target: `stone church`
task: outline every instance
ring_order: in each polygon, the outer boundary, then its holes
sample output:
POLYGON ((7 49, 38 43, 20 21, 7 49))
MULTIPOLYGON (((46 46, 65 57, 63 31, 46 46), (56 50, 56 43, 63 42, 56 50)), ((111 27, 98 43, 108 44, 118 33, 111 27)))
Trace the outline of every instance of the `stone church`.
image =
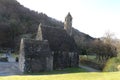
POLYGON ((78 62, 79 60, 77 48, 76 44, 72 35, 72 17, 69 12, 65 19, 64 25, 64 29, 60 28, 58 28, 47 26, 40 24, 37 32, 36 37, 35 39, 21 39, 20 50, 19 63, 19 67, 22 72, 32 72, 49 71, 58 69, 62 69, 70 67, 76 67, 78 66, 78 62))

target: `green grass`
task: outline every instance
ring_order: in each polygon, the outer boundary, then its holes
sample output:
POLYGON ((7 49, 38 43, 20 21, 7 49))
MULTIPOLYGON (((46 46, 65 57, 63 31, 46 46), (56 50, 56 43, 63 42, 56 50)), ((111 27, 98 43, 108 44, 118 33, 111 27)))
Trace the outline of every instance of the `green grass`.
POLYGON ((120 57, 116 57, 109 59, 106 64, 106 65, 103 70, 104 71, 111 72, 115 71, 119 71, 119 69, 117 69, 118 65, 120 65, 120 57))
POLYGON ((82 59, 89 60, 87 59, 91 60, 95 60, 96 62, 96 56, 94 55, 80 55, 80 59, 82 59))
POLYGON ((17 54, 12 54, 12 56, 15 58, 20 56, 17 54))
POLYGON ((85 69, 77 68, 68 68, 61 70, 57 70, 46 72, 34 73, 25 73, 25 75, 29 75, 27 74, 32 75, 50 75, 59 74, 63 74, 74 73, 87 72, 85 69))
MULTIPOLYGON (((20 55, 12 53, 11 56, 15 58, 19 56, 20 55)), ((2 55, 6 53, 0 53, 0 57, 4 56, 2 55)))
POLYGON ((93 73, 87 72, 83 73, 79 72, 81 73, 72 73, 64 74, 50 75, 34 75, 20 76, 12 76, 0 77, 0 80, 120 80, 120 72, 108 72, 110 73, 106 72, 102 73, 98 72, 91 72, 93 73))

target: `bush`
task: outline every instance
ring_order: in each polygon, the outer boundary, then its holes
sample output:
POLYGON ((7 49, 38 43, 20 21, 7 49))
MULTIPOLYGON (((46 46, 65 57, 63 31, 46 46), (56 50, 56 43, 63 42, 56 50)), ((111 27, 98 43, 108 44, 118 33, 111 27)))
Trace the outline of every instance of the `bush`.
POLYGON ((6 57, 4 58, 0 58, 0 62, 8 62, 8 58, 6 57))
POLYGON ((116 57, 109 59, 104 68, 103 71, 108 72, 110 72, 119 71, 118 67, 120 64, 120 57, 116 57))

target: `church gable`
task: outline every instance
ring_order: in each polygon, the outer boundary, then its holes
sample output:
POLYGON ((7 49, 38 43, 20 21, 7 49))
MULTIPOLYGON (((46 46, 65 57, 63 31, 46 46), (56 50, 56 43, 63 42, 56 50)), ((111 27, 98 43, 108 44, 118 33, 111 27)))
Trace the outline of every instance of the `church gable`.
POLYGON ((49 48, 49 44, 48 44, 47 40, 42 41, 36 40, 24 39, 23 43, 24 45, 22 49, 21 50, 19 62, 20 64, 21 62, 20 67, 21 71, 26 72, 36 72, 45 71, 49 71, 53 69, 53 58, 52 53, 49 48), (23 59, 25 60, 22 60, 23 59))

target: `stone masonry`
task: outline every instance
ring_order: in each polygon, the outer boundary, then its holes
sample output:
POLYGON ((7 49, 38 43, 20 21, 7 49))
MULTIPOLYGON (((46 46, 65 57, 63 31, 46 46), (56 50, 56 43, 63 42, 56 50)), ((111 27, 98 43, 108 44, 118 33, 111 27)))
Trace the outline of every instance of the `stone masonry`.
POLYGON ((48 71, 53 70, 53 57, 51 52, 49 48, 49 45, 47 40, 42 41, 29 39, 22 39, 21 42, 20 52, 19 63, 20 70, 23 72, 33 72, 48 71))
POLYGON ((72 17, 69 12, 66 18, 65 17, 64 29, 59 28, 42 26, 41 24, 39 25, 37 33, 35 39, 21 39, 20 51, 19 62, 19 67, 22 73, 23 72, 37 72, 46 71, 50 71, 54 69, 62 69, 72 67, 78 67, 78 61, 79 59, 77 51, 77 47, 75 42, 72 36, 72 17))

